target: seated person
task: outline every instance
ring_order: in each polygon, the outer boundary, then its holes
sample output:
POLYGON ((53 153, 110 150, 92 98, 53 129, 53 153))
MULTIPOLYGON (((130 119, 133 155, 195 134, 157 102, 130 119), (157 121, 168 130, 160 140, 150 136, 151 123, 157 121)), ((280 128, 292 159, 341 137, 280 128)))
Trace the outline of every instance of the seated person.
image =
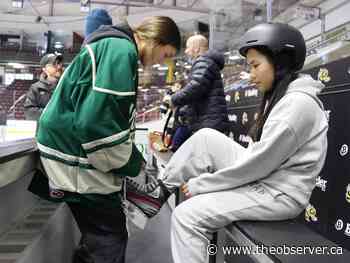
POLYGON ((192 133, 189 126, 190 126, 188 119, 189 106, 187 105, 175 108, 171 108, 170 105, 171 95, 178 91, 182 88, 182 84, 180 82, 176 82, 172 89, 167 91, 167 92, 160 107, 161 113, 167 114, 171 109, 173 112, 168 124, 166 121, 165 133, 170 136, 170 139, 164 141, 165 146, 174 152, 192 135, 192 133), (170 140, 170 142, 167 141, 170 140))
POLYGON ((187 106, 182 106, 184 107, 178 108, 176 109, 174 115, 174 129, 172 137, 171 142, 170 150, 174 152, 191 136, 191 132, 188 123, 186 116, 186 111, 188 110, 187 106))
POLYGON ((246 149, 216 130, 207 128, 200 130, 187 140, 174 154, 160 175, 158 181, 142 185, 127 179, 127 199, 149 217, 154 216, 169 196, 176 188, 180 187, 188 199, 175 208, 172 216, 171 231, 173 263, 187 262, 198 263, 208 262, 206 248, 214 232, 234 221, 243 220, 283 220, 296 217, 307 205, 317 177, 324 164, 327 151, 327 136, 328 124, 322 103, 316 96, 324 86, 307 75, 297 74, 304 64, 306 51, 305 42, 302 35, 297 29, 285 24, 266 23, 255 26, 245 33, 240 51, 241 55, 245 56, 250 69, 251 82, 264 94, 252 142, 246 149))

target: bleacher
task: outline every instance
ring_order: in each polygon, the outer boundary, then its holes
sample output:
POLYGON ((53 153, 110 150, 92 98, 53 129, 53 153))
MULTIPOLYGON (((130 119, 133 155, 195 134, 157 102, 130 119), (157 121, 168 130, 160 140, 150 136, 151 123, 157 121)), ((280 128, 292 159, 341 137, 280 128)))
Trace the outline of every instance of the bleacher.
POLYGON ((25 119, 24 113, 24 109, 23 102, 24 104, 24 99, 23 95, 27 92, 29 88, 32 83, 36 82, 36 80, 13 80, 15 81, 5 88, 0 89, 0 94, 1 98, 0 103, 0 108, 5 111, 8 116, 6 117, 12 119, 21 120, 25 119))

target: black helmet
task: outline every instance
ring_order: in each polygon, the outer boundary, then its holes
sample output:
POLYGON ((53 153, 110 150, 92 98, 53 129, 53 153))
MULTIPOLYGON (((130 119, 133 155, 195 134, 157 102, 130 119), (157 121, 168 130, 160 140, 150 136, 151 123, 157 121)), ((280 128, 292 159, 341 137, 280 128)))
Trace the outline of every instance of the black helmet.
POLYGON ((255 26, 250 29, 246 32, 242 38, 241 46, 239 49, 239 51, 242 56, 246 56, 246 54, 249 48, 260 46, 263 46, 269 49, 274 55, 277 55, 283 51, 290 52, 294 57, 293 65, 292 69, 296 71, 302 69, 305 60, 306 54, 306 47, 304 38, 299 30, 287 24, 277 23, 264 23, 255 26))

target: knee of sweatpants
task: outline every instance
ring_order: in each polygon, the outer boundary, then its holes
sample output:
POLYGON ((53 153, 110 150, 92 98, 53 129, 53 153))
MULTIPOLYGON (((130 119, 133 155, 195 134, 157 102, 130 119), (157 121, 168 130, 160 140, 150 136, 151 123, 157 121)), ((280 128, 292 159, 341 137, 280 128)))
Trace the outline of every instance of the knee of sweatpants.
POLYGON ((212 138, 214 140, 218 138, 218 136, 220 136, 224 135, 224 134, 214 129, 210 128, 203 128, 199 130, 198 130, 193 136, 195 135, 201 138, 209 138, 209 142, 212 138))
POLYGON ((185 205, 186 201, 177 207, 176 207, 172 214, 171 227, 173 232, 177 233, 177 234, 182 236, 182 238, 195 237, 202 239, 204 242, 208 242, 212 239, 214 231, 204 223, 206 220, 201 220, 202 216, 201 214, 195 211, 195 209, 191 209, 191 205, 185 205))
POLYGON ((199 143, 201 144, 208 140, 206 139, 209 137, 215 137, 215 130, 210 128, 202 128, 193 134, 189 139, 190 140, 195 143, 199 143))
POLYGON ((199 136, 206 136, 212 134, 214 131, 215 133, 215 130, 211 128, 203 128, 199 129, 196 133, 195 131, 194 135, 199 136))
POLYGON ((177 228, 181 227, 182 228, 189 228, 191 229, 195 224, 195 223, 192 218, 191 213, 183 204, 181 204, 175 208, 172 214, 172 220, 171 218, 172 226, 172 227, 177 228))

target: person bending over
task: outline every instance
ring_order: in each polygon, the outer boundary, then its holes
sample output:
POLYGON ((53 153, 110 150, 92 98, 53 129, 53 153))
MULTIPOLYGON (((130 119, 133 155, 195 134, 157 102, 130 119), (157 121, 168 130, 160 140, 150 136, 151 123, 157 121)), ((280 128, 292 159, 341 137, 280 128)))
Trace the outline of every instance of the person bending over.
POLYGON ((36 174, 30 186, 31 191, 49 200, 57 202, 67 202, 82 234, 81 240, 73 258, 73 263, 121 263, 125 262, 125 254, 128 237, 125 217, 120 196, 123 178, 127 176, 138 176, 144 161, 134 142, 137 88, 138 84, 138 61, 147 66, 158 63, 163 63, 164 58, 172 58, 181 47, 181 39, 178 27, 170 17, 157 16, 146 19, 137 27, 133 29, 126 24, 117 26, 102 26, 86 38, 86 44, 65 71, 51 99, 39 121, 39 128, 36 139, 44 172, 36 174))

